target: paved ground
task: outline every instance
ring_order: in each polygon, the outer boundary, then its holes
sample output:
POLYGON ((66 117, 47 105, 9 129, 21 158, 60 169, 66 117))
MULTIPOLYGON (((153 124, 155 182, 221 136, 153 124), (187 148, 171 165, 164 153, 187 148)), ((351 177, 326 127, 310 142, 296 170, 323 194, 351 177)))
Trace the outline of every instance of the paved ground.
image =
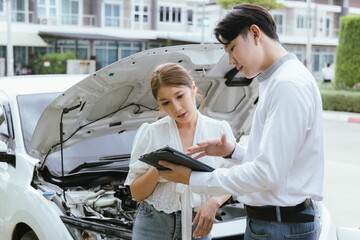
MULTIPOLYGON (((356 228, 360 228, 360 114, 341 112, 325 111, 323 115, 324 121, 324 143, 325 165, 324 194, 324 203, 328 209, 336 226, 356 228)), ((241 139, 240 143, 247 144, 247 137, 245 136, 241 139)))
POLYGON ((360 228, 360 123, 360 114, 351 114, 335 112, 324 113, 324 136, 325 158, 325 169, 324 192, 324 202, 333 218, 334 223, 338 226, 360 228), (353 121, 344 121, 347 115, 353 121))

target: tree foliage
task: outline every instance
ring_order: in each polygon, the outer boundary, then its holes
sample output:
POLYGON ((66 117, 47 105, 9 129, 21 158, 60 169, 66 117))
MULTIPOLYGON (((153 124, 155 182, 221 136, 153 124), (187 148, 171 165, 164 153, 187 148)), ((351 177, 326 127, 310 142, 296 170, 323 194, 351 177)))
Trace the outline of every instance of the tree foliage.
POLYGON ((336 86, 340 87, 344 85, 348 87, 352 87, 360 82, 360 43, 359 39, 360 33, 360 15, 349 15, 341 18, 340 20, 339 43, 337 47, 336 63, 335 72, 335 82, 336 86))
POLYGON ((66 53, 62 54, 58 53, 49 53, 43 56, 40 56, 31 62, 30 64, 35 74, 62 74, 66 73, 66 61, 69 59, 76 59, 76 58, 75 54, 71 53, 66 53))
POLYGON ((248 3, 253 4, 260 5, 264 7, 268 10, 269 10, 282 7, 283 5, 279 3, 278 4, 276 0, 218 0, 215 2, 223 7, 221 8, 228 9, 234 6, 235 5, 243 3, 248 3))

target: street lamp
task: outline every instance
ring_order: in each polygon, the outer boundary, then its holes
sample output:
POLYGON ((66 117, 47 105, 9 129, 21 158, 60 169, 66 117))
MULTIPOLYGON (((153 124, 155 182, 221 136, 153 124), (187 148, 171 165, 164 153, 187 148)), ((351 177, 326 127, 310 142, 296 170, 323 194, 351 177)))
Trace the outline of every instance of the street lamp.
POLYGON ((7 0, 6 7, 7 5, 7 51, 6 49, 7 55, 7 76, 13 76, 14 74, 14 66, 13 47, 12 40, 11 21, 11 0, 7 0))
POLYGON ((311 51, 312 46, 311 41, 312 28, 311 21, 311 0, 307 0, 307 22, 306 20, 307 28, 307 35, 306 52, 306 66, 310 72, 312 72, 312 68, 311 51))
POLYGON ((205 31, 204 27, 205 28, 204 24, 205 26, 205 18, 204 20, 205 16, 205 0, 203 0, 202 3, 202 25, 201 40, 201 44, 204 44, 204 29, 205 31))

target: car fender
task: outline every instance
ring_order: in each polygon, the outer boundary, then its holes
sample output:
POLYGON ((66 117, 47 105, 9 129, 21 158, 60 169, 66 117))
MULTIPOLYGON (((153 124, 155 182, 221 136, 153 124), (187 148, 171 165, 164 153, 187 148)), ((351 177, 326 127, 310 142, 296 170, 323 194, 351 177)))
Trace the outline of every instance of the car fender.
MULTIPOLYGON (((13 234, 13 233, 18 223, 24 223, 30 227, 33 230, 40 240, 53 239, 69 239, 73 239, 67 229, 63 222, 61 221, 60 216, 62 213, 56 205, 52 202, 48 200, 39 192, 30 186, 29 186, 26 192, 20 193, 23 197, 21 198, 20 196, 9 203, 6 212, 6 214, 9 218, 7 230, 9 230, 5 232, 13 234), (49 228, 52 231, 48 231, 49 228)), ((11 236, 7 236, 7 239, 11 239, 11 236)))
POLYGON ((20 150, 16 155, 17 161, 16 169, 8 165, 7 185, 2 185, 2 189, 10 194, 5 194, 4 204, 5 203, 3 213, 5 235, 3 239, 11 239, 17 224, 22 223, 26 224, 35 232, 39 239, 73 239, 59 216, 63 214, 54 202, 48 200, 38 191, 31 186, 31 181, 33 177, 35 165, 38 161, 20 150), (44 231, 47 229, 53 229, 50 231, 44 231))

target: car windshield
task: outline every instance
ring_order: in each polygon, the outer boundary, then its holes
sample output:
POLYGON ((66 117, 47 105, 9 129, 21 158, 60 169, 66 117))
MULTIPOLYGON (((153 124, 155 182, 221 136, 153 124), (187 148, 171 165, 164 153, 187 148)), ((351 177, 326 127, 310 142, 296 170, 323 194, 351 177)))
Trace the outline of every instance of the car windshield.
MULTIPOLYGON (((132 144, 136 131, 130 131, 117 134, 112 134, 85 140, 72 145, 64 149, 64 170, 65 174, 77 167, 85 162, 89 162, 104 161, 99 159, 109 156, 123 155, 126 154, 130 155, 132 144)), ((45 109, 60 93, 46 93, 43 94, 19 95, 17 98, 20 115, 21 124, 25 148, 29 154, 29 145, 37 123, 42 113, 45 109)), ((51 172, 57 175, 61 174, 60 150, 49 155, 46 164, 50 171, 51 172)), ((108 169, 115 166, 126 168, 128 167, 128 161, 120 161, 120 162, 103 166, 96 167, 97 170, 106 168, 108 169)), ((85 172, 94 169, 92 168, 84 169, 85 172)))

